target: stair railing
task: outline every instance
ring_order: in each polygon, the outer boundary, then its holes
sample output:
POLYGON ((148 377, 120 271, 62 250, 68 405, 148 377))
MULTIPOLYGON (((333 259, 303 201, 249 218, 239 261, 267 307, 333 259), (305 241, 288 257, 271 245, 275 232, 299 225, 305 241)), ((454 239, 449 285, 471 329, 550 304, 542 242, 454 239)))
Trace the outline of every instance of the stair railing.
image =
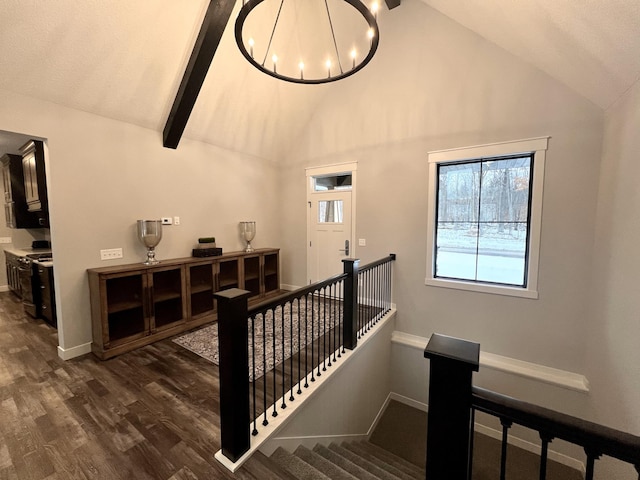
POLYGON ((545 408, 477 387, 472 386, 472 373, 479 368, 479 344, 437 334, 433 334, 423 354, 430 359, 430 376, 426 468, 426 478, 430 480, 470 480, 473 462, 473 439, 475 412, 480 411, 499 418, 502 426, 501 472, 500 479, 506 480, 507 445, 508 429, 515 423, 538 432, 541 440, 541 449, 539 473, 540 480, 546 480, 548 447, 552 440, 557 438, 581 446, 586 454, 586 480, 593 480, 595 461, 604 454, 633 465, 640 476, 640 437, 545 408))
POLYGON ((250 449, 252 435, 257 435, 260 425, 264 427, 298 397, 341 358, 345 351, 355 349, 359 340, 391 309, 391 264, 395 259, 395 253, 360 268, 358 259, 343 259, 343 273, 250 308, 247 303, 251 293, 237 288, 214 293, 218 306, 221 449, 224 456, 235 463, 250 449))

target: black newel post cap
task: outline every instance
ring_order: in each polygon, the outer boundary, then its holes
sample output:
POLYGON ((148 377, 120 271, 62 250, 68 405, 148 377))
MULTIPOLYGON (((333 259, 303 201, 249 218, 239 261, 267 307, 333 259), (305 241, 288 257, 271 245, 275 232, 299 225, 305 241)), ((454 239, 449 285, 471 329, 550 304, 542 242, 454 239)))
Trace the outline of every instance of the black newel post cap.
POLYGON ((461 339, 440 334, 434 333, 431 337, 424 351, 424 358, 435 359, 435 358, 453 360, 470 366, 473 371, 479 371, 479 362, 480 344, 461 339))
POLYGON ((250 297, 252 292, 236 288, 230 288, 230 289, 219 291, 214 293, 214 297, 218 299, 224 300, 235 301, 250 297))

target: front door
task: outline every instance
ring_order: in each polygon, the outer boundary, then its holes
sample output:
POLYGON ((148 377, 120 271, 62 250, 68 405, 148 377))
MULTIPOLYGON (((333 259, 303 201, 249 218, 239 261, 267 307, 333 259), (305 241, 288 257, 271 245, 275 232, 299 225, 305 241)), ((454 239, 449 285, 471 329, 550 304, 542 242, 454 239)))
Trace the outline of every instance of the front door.
POLYGON ((313 283, 343 272, 343 259, 353 257, 352 190, 347 188, 310 192, 308 199, 309 214, 308 219, 308 284, 313 283))

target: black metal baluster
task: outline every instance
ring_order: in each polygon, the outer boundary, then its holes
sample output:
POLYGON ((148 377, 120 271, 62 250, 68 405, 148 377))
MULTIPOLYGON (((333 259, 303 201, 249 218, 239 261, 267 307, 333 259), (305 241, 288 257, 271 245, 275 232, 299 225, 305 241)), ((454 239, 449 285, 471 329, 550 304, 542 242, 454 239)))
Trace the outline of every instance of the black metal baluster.
MULTIPOLYGON (((305 333, 304 331, 305 339, 305 383, 304 388, 308 388, 309 384, 308 383, 308 376, 309 372, 308 367, 308 316, 309 310, 308 306, 309 294, 305 295, 305 333)), ((312 346, 313 349, 313 345, 312 346)))
POLYGON ((328 309, 329 313, 328 324, 328 328, 329 330, 325 333, 329 340, 328 355, 329 353, 328 366, 330 367, 332 366, 331 359, 331 339, 332 333, 331 328, 332 314, 331 316, 332 308, 332 291, 333 285, 327 286, 329 294, 328 299, 328 309))
POLYGON ((546 480, 547 463, 548 457, 548 445, 553 439, 553 437, 543 432, 539 432, 540 437, 542 442, 541 445, 540 465, 539 480, 546 480))
POLYGON ((333 359, 334 363, 337 361, 336 356, 337 343, 336 320, 336 314, 337 292, 337 283, 332 285, 333 291, 331 307, 332 314, 331 315, 332 319, 333 339, 333 359))
POLYGON ((507 443, 508 437, 508 429, 512 426, 512 422, 505 419, 501 419, 501 423, 503 428, 502 435, 502 440, 501 463, 501 467, 500 480, 505 480, 506 476, 507 449, 508 441, 507 443))
POLYGON ((472 480, 473 455, 474 449, 474 444, 475 422, 475 408, 471 408, 471 412, 469 430, 469 448, 468 457, 467 464, 468 462, 467 473, 467 480, 472 480))
POLYGON ((638 480, 640 480, 640 464, 637 464, 636 463, 635 468, 639 475, 638 480))
POLYGON ((264 415, 263 426, 268 425, 267 414, 267 383, 266 348, 266 334, 267 336, 266 327, 266 312, 262 312, 263 327, 262 331, 263 345, 263 411, 264 415))
MULTIPOLYGON (((282 340, 281 344, 282 360, 282 401, 281 408, 285 410, 287 406, 286 403, 285 395, 286 381, 286 369, 285 346, 285 310, 286 304, 282 304, 280 308, 281 314, 281 326, 282 340)), ((274 371, 275 373, 275 366, 274 371)))
POLYGON ((372 268, 370 271, 371 280, 370 291, 371 300, 370 298, 371 307, 370 308, 371 312, 369 316, 369 326, 367 330, 371 329, 375 323, 376 315, 377 317, 376 306, 376 268, 372 268))
MULTIPOLYGON (((315 383, 314 370, 314 355, 315 333, 315 319, 316 313, 315 309, 317 302, 315 296, 316 292, 312 292, 312 309, 311 316, 312 314, 311 331, 311 345, 312 349, 311 354, 311 381, 315 383)), ((319 350, 319 344, 317 349, 319 350)))
POLYGON ((340 328, 339 335, 341 335, 341 353, 345 353, 344 340, 344 324, 345 318, 344 320, 345 308, 345 286, 344 281, 340 281, 342 295, 340 305, 341 306, 340 311, 340 315, 341 323, 340 328))
POLYGON ((593 480, 594 474, 595 461, 600 457, 600 453, 588 447, 584 447, 585 452, 587 456, 587 462, 586 469, 585 480, 593 480))
POLYGON ((362 313, 362 336, 366 335, 369 314, 370 292, 369 294, 370 284, 370 269, 368 269, 363 273, 364 281, 363 290, 362 313))
MULTIPOLYGON (((356 319, 357 331, 357 339, 360 339, 361 337, 362 317, 361 312, 363 308, 364 304, 360 291, 354 292, 355 296, 359 297, 358 308, 354 315, 356 319)), ((358 284, 363 292, 366 286, 365 283, 365 279, 364 272, 360 271, 358 274, 359 280, 358 284)))
POLYGON ((298 384, 297 394, 300 395, 301 393, 301 357, 302 353, 301 348, 301 326, 302 324, 301 319, 301 315, 300 296, 295 300, 297 300, 297 310, 298 326, 297 330, 298 344, 298 356, 297 363, 298 371, 297 386, 298 384))
POLYGON ((386 263, 386 272, 387 270, 386 277, 386 311, 385 313, 389 311, 391 308, 391 286, 392 268, 391 263, 390 261, 386 263))
POLYGON ((294 369, 293 348, 294 344, 293 323, 293 299, 289 304, 289 324, 290 330, 289 334, 290 348, 290 392, 289 402, 294 400, 293 391, 294 369))
POLYGON ((277 397, 276 369, 277 365, 276 356, 276 312, 278 307, 274 308, 276 309, 271 309, 272 315, 272 341, 273 363, 272 371, 273 379, 273 411, 272 416, 277 418, 277 402, 276 395, 277 397))
POLYGON ((256 392, 256 376, 255 353, 255 322, 256 314, 251 317, 251 347, 252 369, 252 393, 253 415, 253 428, 252 435, 254 436, 258 434, 257 425, 256 392))
POLYGON ((322 291, 323 299, 323 312, 322 316, 323 322, 322 336, 323 354, 322 362, 323 366, 322 371, 326 371, 326 352, 327 348, 326 343, 327 336, 326 323, 326 318, 327 308, 326 304, 327 300, 327 287, 324 287, 322 291))
POLYGON ((378 294, 379 294, 378 290, 379 286, 379 266, 376 266, 372 271, 372 277, 373 283, 372 287, 373 295, 372 303, 373 307, 373 319, 372 326, 376 324, 378 320, 379 316, 378 294))

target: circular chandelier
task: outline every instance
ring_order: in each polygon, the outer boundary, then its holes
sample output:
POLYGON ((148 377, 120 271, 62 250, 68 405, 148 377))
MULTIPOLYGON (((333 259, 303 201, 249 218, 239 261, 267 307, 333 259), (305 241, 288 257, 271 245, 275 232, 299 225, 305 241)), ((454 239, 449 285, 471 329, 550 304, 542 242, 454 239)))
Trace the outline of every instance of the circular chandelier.
POLYGON ((378 48, 379 32, 377 22, 378 3, 373 3, 369 9, 359 0, 278 0, 244 0, 235 24, 235 38, 241 53, 257 69, 277 79, 300 84, 321 84, 340 80, 356 73, 369 63, 378 48))

